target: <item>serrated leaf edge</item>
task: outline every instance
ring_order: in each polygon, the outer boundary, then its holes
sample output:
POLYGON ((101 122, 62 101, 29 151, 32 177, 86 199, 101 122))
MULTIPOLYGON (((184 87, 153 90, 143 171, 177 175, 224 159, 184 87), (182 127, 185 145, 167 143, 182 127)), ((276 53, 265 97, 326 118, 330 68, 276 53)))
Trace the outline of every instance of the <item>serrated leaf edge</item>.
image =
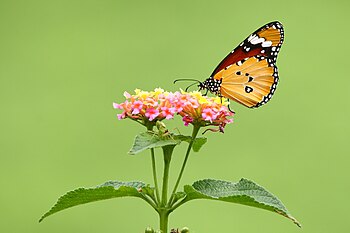
MULTIPOLYGON (((138 189, 132 186, 122 185, 117 188, 117 189, 113 186, 102 186, 105 184, 110 181, 108 181, 103 184, 99 185, 94 188, 94 187, 87 188, 81 187, 75 189, 67 192, 59 197, 56 202, 50 209, 51 210, 47 211, 39 220, 39 224, 41 222, 47 217, 53 214, 61 211, 67 209, 72 208, 72 207, 84 204, 87 204, 91 202, 86 203, 82 203, 77 205, 71 206, 56 212, 51 213, 51 211, 55 209, 60 202, 64 197, 75 193, 79 191, 86 190, 86 191, 91 190, 95 190, 101 188, 111 188, 115 190, 118 190, 122 188, 133 188, 137 191, 140 192, 143 190, 138 190, 138 189)), ((95 200, 97 201, 101 201, 115 198, 117 197, 113 197, 104 199, 99 200, 95 200)), ((144 187, 147 185, 145 183, 138 181, 132 181, 129 183, 134 182, 139 182, 143 184, 144 184, 143 188, 144 187)), ((132 196, 130 197, 134 197, 136 196, 132 196)), ((142 195, 141 192, 140 195, 142 195)), ((96 202, 95 201, 91 201, 94 202, 96 202)))
MULTIPOLYGON (((201 192, 194 187, 193 186, 196 182, 207 181, 221 181, 230 183, 235 184, 237 184, 244 181, 252 183, 257 186, 261 188, 270 194, 274 196, 282 205, 285 209, 287 209, 286 208, 282 202, 283 201, 280 201, 278 197, 277 197, 265 188, 262 186, 250 180, 245 178, 241 178, 238 182, 233 182, 224 180, 210 179, 204 179, 196 181, 191 185, 185 185, 184 189, 186 189, 186 186, 189 187, 202 195, 207 197, 210 199, 214 199, 219 200, 220 198, 231 197, 230 195, 218 197, 214 196, 211 196, 201 192)), ((242 194, 244 195, 238 195, 235 197, 242 197, 244 196, 250 198, 255 202, 259 204, 273 208, 276 213, 281 215, 289 219, 299 227, 301 227, 301 225, 294 217, 290 215, 288 211, 286 212, 282 210, 277 209, 276 207, 272 206, 267 203, 257 201, 256 199, 250 196, 246 195, 242 194)))

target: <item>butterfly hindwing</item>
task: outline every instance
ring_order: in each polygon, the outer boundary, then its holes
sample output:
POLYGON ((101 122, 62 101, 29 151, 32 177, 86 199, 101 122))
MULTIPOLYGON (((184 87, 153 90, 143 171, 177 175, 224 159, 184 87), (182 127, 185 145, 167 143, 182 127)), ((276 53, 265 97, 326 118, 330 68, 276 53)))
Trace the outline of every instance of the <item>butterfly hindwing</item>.
POLYGON ((255 57, 251 57, 241 62, 240 65, 235 64, 230 66, 226 69, 220 71, 214 76, 222 79, 221 87, 220 91, 222 96, 231 99, 248 107, 258 107, 263 104, 267 102, 272 96, 275 90, 278 80, 274 75, 277 70, 275 67, 269 66, 267 60, 265 59, 262 60, 255 57))

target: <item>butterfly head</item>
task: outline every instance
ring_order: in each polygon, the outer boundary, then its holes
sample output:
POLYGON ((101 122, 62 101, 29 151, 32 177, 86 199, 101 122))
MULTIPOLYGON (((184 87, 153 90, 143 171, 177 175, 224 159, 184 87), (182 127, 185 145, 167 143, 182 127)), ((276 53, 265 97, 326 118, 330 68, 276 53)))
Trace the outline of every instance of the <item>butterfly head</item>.
POLYGON ((199 91, 207 89, 207 85, 206 81, 202 82, 199 82, 198 86, 199 90, 199 91))

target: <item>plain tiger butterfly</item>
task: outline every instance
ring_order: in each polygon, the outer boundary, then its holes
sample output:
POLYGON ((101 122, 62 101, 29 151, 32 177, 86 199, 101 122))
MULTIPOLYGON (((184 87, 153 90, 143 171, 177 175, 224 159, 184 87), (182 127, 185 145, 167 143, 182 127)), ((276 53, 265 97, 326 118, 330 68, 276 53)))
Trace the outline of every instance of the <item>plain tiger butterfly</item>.
POLYGON ((252 108, 260 107, 268 102, 274 93, 279 79, 276 63, 277 56, 279 52, 284 39, 284 29, 280 22, 277 21, 266 24, 257 30, 250 35, 224 58, 218 65, 210 76, 203 82, 192 79, 180 79, 173 81, 189 80, 198 82, 199 89, 209 91, 214 94, 237 102, 245 106, 252 108))

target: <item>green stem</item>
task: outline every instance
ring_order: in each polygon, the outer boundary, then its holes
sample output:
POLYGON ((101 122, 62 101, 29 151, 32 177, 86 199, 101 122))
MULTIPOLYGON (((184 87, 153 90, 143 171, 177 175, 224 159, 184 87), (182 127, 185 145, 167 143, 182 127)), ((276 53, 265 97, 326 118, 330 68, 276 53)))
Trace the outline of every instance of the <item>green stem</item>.
POLYGON ((179 202, 175 203, 177 204, 172 205, 169 211, 172 212, 180 206, 187 202, 189 200, 186 198, 184 199, 183 199, 179 202))
POLYGON ((156 200, 157 202, 155 203, 159 203, 160 202, 160 198, 158 184, 157 177, 156 166, 155 159, 154 148, 151 148, 151 153, 152 165, 153 177, 155 186, 156 196, 156 200))
POLYGON ((198 133, 200 128, 200 126, 193 125, 195 126, 193 128, 191 140, 188 146, 184 160, 177 180, 172 193, 170 201, 169 200, 170 205, 171 205, 176 192, 181 179, 187 162, 191 149, 198 133))
POLYGON ((160 219, 160 229, 163 233, 167 233, 168 223, 168 219, 169 213, 170 215, 169 208, 165 205, 167 205, 168 184, 169 178, 169 174, 171 158, 175 145, 170 145, 166 146, 162 146, 164 158, 164 168, 163 179, 162 194, 160 208, 158 208, 158 211, 160 219))
POLYGON ((173 150, 175 146, 174 145, 170 145, 168 146, 164 146, 162 147, 164 156, 164 167, 163 180, 162 195, 161 206, 164 207, 166 206, 167 202, 168 184, 169 177, 170 163, 173 150))
POLYGON ((163 210, 159 212, 160 222, 160 229, 162 232, 163 233, 167 233, 168 231, 168 224, 169 212, 167 210, 163 210))
POLYGON ((155 205, 153 198, 152 200, 147 196, 142 196, 144 197, 140 197, 147 202, 149 204, 157 211, 158 211, 158 209, 156 205, 156 203, 155 205))

